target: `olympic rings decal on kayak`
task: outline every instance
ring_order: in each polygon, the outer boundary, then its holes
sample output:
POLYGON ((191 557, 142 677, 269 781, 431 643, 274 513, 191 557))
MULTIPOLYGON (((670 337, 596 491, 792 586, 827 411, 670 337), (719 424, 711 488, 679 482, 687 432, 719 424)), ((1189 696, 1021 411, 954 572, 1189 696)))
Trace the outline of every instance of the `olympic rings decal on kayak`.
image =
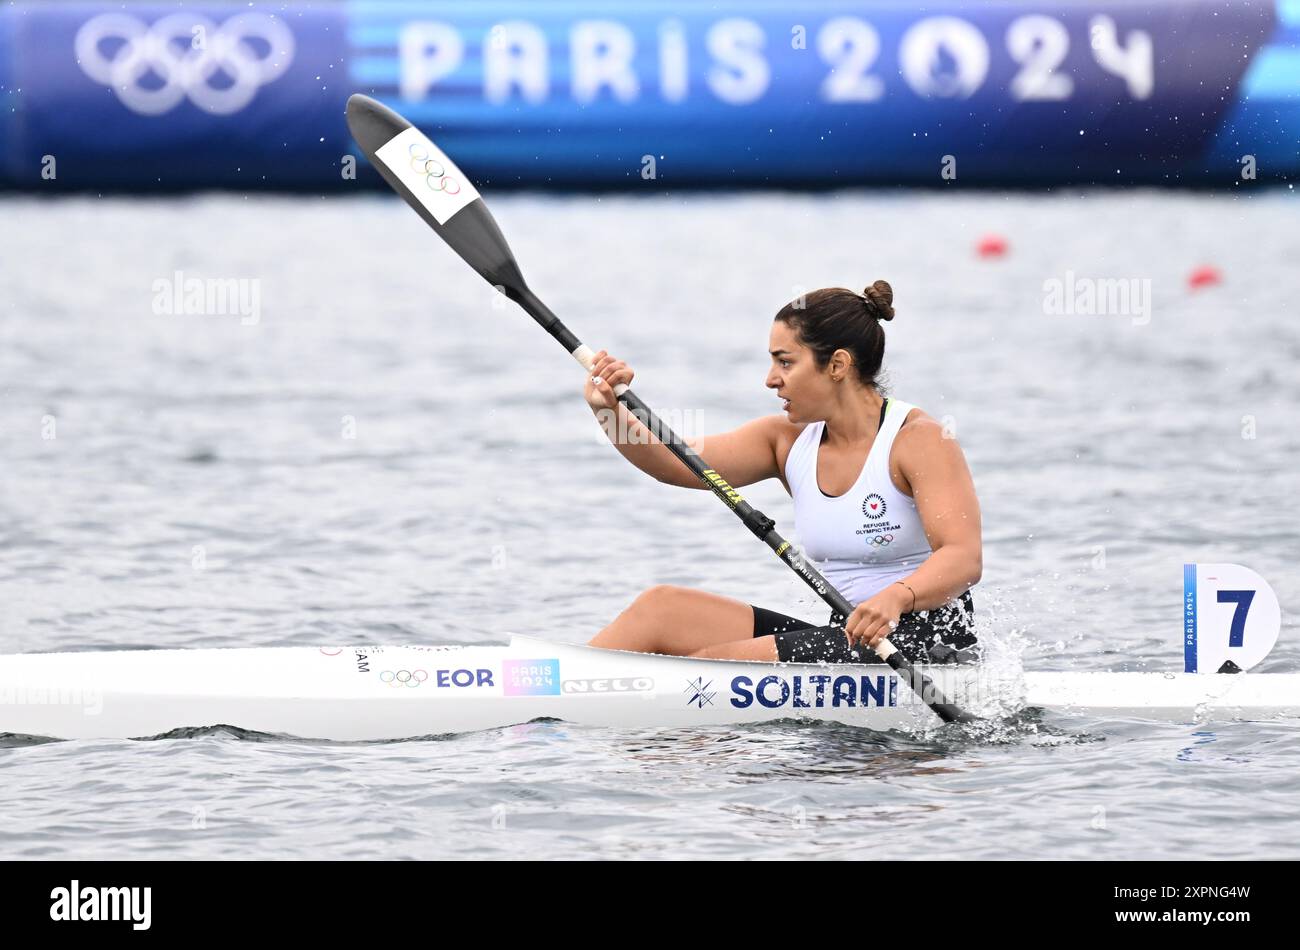
POLYGON ((412 671, 403 670, 394 671, 382 671, 379 676, 382 681, 393 687, 417 687, 428 679, 429 674, 423 668, 412 671))
POLYGON ((418 143, 413 143, 409 148, 411 159, 411 167, 416 173, 425 175, 425 181, 430 190, 455 195, 460 192, 460 183, 454 178, 446 175, 446 171, 440 162, 430 157, 428 152, 418 143))
POLYGON ((260 88, 281 76, 293 61, 296 45, 292 31, 277 16, 256 12, 236 14, 219 25, 204 15, 189 12, 167 15, 150 25, 127 13, 109 12, 91 18, 80 27, 73 42, 78 63, 89 78, 112 89, 121 103, 136 114, 155 116, 169 112, 186 99, 211 115, 230 115, 248 106, 260 88), (222 76, 231 84, 216 87, 211 80, 222 76))

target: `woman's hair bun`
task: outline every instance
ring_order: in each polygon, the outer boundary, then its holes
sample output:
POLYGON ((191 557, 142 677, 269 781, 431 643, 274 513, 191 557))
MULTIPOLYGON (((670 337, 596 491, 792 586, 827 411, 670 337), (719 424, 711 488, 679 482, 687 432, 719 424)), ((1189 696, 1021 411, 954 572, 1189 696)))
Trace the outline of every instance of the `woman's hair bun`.
POLYGON ((863 295, 867 304, 868 311, 878 320, 890 320, 894 318, 895 312, 892 306, 893 294, 890 284, 883 280, 877 280, 863 290, 863 295))

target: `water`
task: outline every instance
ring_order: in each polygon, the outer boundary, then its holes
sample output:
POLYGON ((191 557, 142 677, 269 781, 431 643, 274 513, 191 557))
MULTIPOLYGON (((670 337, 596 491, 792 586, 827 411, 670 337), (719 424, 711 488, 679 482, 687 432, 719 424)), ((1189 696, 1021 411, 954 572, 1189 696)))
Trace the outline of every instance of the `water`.
MULTIPOLYGON (((630 467, 606 444, 581 396, 582 373, 548 337, 468 270, 397 200, 4 198, 0 216, 0 653, 96 648, 503 642, 508 631, 583 642, 651 583, 691 585, 814 619, 825 610, 710 494, 663 487, 630 467), (256 281, 258 316, 156 314, 154 282, 175 274, 256 281)), ((1250 196, 1128 192, 1046 195, 780 194, 673 198, 490 196, 493 209, 535 290, 589 343, 629 360, 640 396, 691 435, 724 430, 779 407, 763 383, 770 316, 801 288, 891 280, 899 317, 887 327, 890 391, 954 426, 975 474, 984 519, 985 571, 975 599, 986 635, 1022 650, 1028 669, 1180 669, 1181 565, 1187 561, 1243 562, 1269 579, 1283 605, 1284 633, 1264 670, 1299 670, 1296 478, 1300 463, 1295 197, 1280 190, 1250 196), (1150 280, 1151 316, 1045 314, 1044 280, 1077 277, 1150 280), (970 247, 986 231, 1009 237, 1005 260, 977 260, 970 247), (1184 277, 1204 262, 1223 269, 1224 285, 1192 292, 1184 277)), ((1287 787, 1300 764, 1293 724, 1176 725, 1025 715, 991 737, 874 735, 847 728, 776 723, 755 728, 620 732, 548 722, 455 737, 366 745, 290 741, 205 729, 184 740, 0 743, 0 857, 842 857, 1295 858, 1287 787)), ((744 492, 791 535, 791 502, 775 481, 744 492)))

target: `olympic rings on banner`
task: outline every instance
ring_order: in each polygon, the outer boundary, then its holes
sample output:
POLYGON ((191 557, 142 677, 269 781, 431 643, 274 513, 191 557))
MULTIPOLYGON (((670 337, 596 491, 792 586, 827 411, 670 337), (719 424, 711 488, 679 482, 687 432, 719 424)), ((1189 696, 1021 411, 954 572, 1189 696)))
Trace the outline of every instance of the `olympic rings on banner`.
POLYGON ((219 24, 200 14, 180 13, 168 15, 150 25, 129 14, 113 12, 93 17, 80 27, 74 42, 78 63, 89 78, 111 88, 125 107, 139 114, 155 116, 169 112, 187 98, 197 107, 213 115, 229 115, 247 106, 261 87, 280 77, 292 62, 296 45, 292 31, 277 17, 258 12, 240 13, 219 24), (223 78, 218 85, 211 82, 218 74, 223 78))

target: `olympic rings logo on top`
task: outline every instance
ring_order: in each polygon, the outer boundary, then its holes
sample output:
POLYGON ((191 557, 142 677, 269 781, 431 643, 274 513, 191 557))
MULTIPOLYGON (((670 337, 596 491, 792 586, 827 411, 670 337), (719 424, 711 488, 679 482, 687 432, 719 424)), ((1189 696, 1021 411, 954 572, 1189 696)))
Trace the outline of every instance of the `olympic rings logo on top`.
POLYGON ((276 16, 254 12, 237 14, 219 25, 202 14, 173 13, 149 25, 126 13, 104 13, 83 23, 75 38, 75 52, 80 67, 92 80, 111 87, 124 106, 137 114, 155 116, 169 112, 187 98, 197 107, 213 115, 230 115, 249 105, 259 89, 282 75, 292 61, 296 45, 292 31, 276 16), (224 79, 221 85, 212 84, 218 74, 224 79))
POLYGON ((459 193, 461 189, 460 183, 456 179, 446 175, 446 171, 442 164, 429 156, 428 152, 420 143, 413 143, 409 148, 412 169, 418 174, 425 175, 425 183, 432 191, 455 195, 459 193))

